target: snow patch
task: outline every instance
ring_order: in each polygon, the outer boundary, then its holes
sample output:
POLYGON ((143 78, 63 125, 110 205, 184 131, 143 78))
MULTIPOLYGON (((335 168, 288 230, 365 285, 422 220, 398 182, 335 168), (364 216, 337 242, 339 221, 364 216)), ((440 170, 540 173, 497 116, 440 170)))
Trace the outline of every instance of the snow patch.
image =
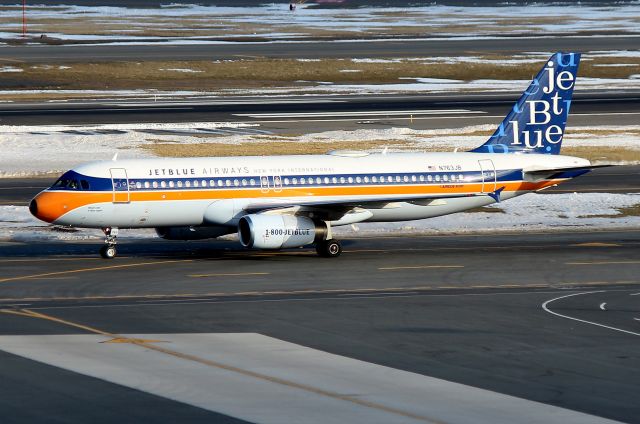
POLYGON ((205 72, 200 70, 196 70, 185 68, 161 68, 158 70, 163 71, 168 71, 186 73, 200 73, 205 72))
POLYGON ((4 67, 0 67, 0 73, 18 73, 23 72, 23 69, 15 67, 9 66, 2 66, 4 67))

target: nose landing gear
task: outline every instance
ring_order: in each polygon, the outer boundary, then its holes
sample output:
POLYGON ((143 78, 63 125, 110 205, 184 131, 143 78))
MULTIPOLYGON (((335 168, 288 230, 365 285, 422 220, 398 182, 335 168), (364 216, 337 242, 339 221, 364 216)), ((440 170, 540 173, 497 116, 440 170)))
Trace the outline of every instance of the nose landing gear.
POLYGON ((117 253, 116 247, 117 241, 118 228, 105 227, 107 228, 101 228, 105 235, 105 245, 101 247, 100 252, 101 257, 105 259, 112 259, 116 257, 117 253))

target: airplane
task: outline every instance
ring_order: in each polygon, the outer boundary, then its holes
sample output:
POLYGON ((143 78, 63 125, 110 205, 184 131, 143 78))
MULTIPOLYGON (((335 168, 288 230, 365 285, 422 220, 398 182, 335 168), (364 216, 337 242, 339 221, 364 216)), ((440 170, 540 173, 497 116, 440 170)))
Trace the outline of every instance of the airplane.
POLYGON ((332 228, 356 223, 418 220, 464 211, 545 189, 586 173, 602 165, 592 165, 587 159, 559 155, 571 103, 581 54, 557 52, 551 56, 488 140, 480 146, 468 152, 437 153, 372 153, 353 151, 333 152, 323 155, 142 159, 101 161, 84 164, 67 171, 49 188, 38 194, 30 203, 30 212, 39 219, 57 225, 103 229, 106 244, 99 251, 104 259, 116 257, 116 242, 119 229, 154 228, 160 237, 170 240, 195 240, 213 238, 237 232, 241 245, 247 248, 276 250, 314 245, 320 257, 338 257, 342 250, 340 242, 333 237, 332 228))

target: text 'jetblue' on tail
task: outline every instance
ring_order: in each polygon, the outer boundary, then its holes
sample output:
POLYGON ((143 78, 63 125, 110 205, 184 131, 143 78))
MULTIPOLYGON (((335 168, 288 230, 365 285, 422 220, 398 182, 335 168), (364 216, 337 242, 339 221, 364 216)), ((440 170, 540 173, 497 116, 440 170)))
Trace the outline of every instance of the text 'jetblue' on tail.
POLYGON ((486 143, 471 151, 481 153, 536 153, 559 154, 572 99, 573 89, 575 85, 580 58, 580 53, 564 53, 558 52, 551 56, 545 65, 532 81, 530 85, 495 132, 486 143))

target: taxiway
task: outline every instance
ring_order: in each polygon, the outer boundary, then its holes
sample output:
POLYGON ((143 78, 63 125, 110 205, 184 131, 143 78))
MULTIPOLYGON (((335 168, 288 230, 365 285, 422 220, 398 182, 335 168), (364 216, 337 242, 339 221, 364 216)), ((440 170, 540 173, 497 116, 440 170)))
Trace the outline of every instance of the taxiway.
MULTIPOLYGON (((338 260, 318 259, 308 248, 281 252, 244 252, 230 242, 186 243, 127 241, 121 244, 122 257, 108 262, 96 258, 97 243, 4 244, 0 268, 0 334, 30 336, 25 339, 6 339, 0 376, 7 383, 0 388, 2 409, 15 421, 46 422, 53 411, 69 422, 134 421, 148 411, 158 422, 183 421, 238 422, 204 401, 203 407, 186 406, 160 385, 147 392, 129 387, 148 387, 116 374, 90 377, 76 360, 65 372, 55 357, 41 357, 37 352, 57 350, 73 357, 75 349, 89 349, 86 339, 42 338, 48 336, 99 334, 109 339, 139 337, 174 340, 157 345, 164 349, 181 349, 180 334, 258 334, 313 350, 456 383, 610 419, 637 423, 639 398, 638 302, 640 232, 591 231, 509 235, 390 237, 345 240, 345 254, 338 260)), ((242 361, 218 357, 216 361, 237 366, 232 373, 254 370, 251 360, 242 361)), ((168 370, 177 380, 187 375, 183 361, 172 361, 168 370)), ((317 389, 324 387, 323 378, 315 375, 303 383, 317 389)), ((246 397, 239 407, 247 407, 260 400, 246 397)), ((258 377, 277 377, 266 367, 258 377)), ((275 408, 288 410, 284 404, 267 407, 268 414, 275 408)), ((392 402, 402 413, 414 410, 392 402)), ((141 356, 131 351, 132 362, 141 356)))

